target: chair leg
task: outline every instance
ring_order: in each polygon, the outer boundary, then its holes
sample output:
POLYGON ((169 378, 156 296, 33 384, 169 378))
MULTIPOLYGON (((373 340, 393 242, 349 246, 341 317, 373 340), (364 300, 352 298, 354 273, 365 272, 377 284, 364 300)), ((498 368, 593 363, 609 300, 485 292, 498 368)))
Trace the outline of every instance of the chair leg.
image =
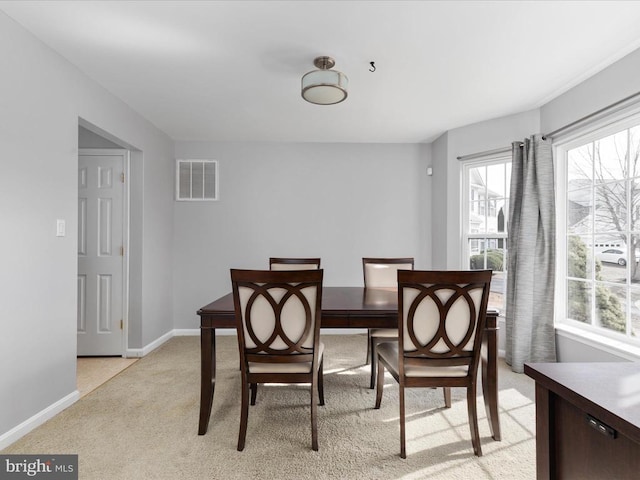
POLYGON ((319 365, 318 378, 318 389, 319 405, 323 406, 324 405, 325 405, 324 393, 323 382, 323 360, 322 358, 319 365))
POLYGON ((250 386, 251 395, 251 399, 250 403, 252 406, 255 405, 256 401, 257 391, 258 384, 256 383, 252 383, 250 386))
POLYGON ((241 396, 242 394, 241 407, 241 416, 237 450, 240 451, 244 450, 246 436, 247 426, 248 421, 249 399, 249 391, 248 384, 243 377, 241 396))
POLYGON ((370 346, 371 340, 371 333, 370 329, 367 329, 367 346, 366 363, 364 364, 368 364, 375 360, 372 354, 370 346))
POLYGON ((452 403, 451 391, 451 387, 443 387, 444 400, 446 408, 451 408, 452 403))
POLYGON ((475 383, 473 385, 467 388, 467 398, 469 422, 471 437, 474 453, 478 457, 482 456, 482 452, 479 433, 478 424, 476 400, 476 392, 475 383))
POLYGON ((314 451, 318 451, 317 417, 317 407, 316 398, 318 394, 318 381, 317 377, 312 379, 311 392, 311 416, 312 438, 312 448, 314 451))
POLYGON ((371 353, 371 361, 370 384, 370 389, 374 389, 375 385, 376 376, 377 358, 377 347, 376 349, 377 343, 375 337, 370 337, 369 345, 369 349, 371 353))
POLYGON ((379 409, 380 407, 383 394, 384 382, 384 365, 380 364, 379 359, 376 359, 375 362, 378 363, 377 376, 376 396, 375 405, 374 409, 379 409))
POLYGON ((401 458, 406 459, 406 442, 405 419, 405 398, 404 385, 401 383, 399 383, 399 399, 400 421, 400 440, 401 452, 400 454, 401 458))

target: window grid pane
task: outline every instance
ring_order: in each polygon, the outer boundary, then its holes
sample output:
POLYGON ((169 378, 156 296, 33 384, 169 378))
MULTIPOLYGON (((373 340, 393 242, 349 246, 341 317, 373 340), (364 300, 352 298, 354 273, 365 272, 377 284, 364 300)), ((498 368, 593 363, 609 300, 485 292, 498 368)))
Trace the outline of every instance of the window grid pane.
POLYGON ((510 187, 511 162, 509 156, 501 158, 471 163, 464 168, 467 202, 463 204, 467 210, 463 214, 465 218, 466 235, 465 250, 467 268, 474 270, 481 269, 492 269, 493 273, 489 307, 498 309, 501 313, 505 313, 506 285, 506 273, 508 213, 508 191, 510 187))
POLYGON ((566 296, 565 300, 567 319, 575 321, 612 336, 624 336, 630 341, 640 344, 640 177, 640 126, 634 126, 572 148, 566 152, 566 204, 566 296))

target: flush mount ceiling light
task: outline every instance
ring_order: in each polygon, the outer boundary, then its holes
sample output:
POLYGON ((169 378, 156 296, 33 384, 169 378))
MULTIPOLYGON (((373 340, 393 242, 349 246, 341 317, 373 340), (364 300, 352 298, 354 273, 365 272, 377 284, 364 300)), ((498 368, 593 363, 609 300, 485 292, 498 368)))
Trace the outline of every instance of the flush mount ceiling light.
POLYGON ((302 97, 307 101, 314 104, 323 105, 330 105, 339 103, 345 100, 348 94, 347 92, 348 78, 341 71, 331 70, 335 64, 335 60, 327 56, 321 56, 314 59, 314 65, 320 70, 314 70, 305 74, 302 78, 302 97))

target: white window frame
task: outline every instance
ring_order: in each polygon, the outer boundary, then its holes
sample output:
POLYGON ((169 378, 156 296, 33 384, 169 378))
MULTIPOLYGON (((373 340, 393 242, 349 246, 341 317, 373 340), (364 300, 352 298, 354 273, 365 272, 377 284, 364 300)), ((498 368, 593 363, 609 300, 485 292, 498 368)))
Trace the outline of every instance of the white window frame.
MULTIPOLYGON (((497 163, 511 163, 511 152, 506 153, 489 155, 461 162, 462 180, 462 200, 461 207, 462 213, 461 217, 462 221, 462 237, 461 260, 460 264, 468 268, 468 264, 471 253, 469 250, 469 241, 473 239, 481 240, 488 239, 503 239, 506 241, 508 237, 508 229, 504 232, 495 232, 490 234, 484 233, 469 233, 469 214, 471 198, 469 194, 470 190, 468 170, 482 166, 493 165, 497 163)), ((505 214, 505 226, 508 226, 508 204, 505 214)), ((473 199, 476 203, 480 200, 479 197, 473 199)), ((509 185, 507 185, 506 191, 508 196, 509 185)), ((487 216, 489 212, 485 211, 483 215, 487 216)))
MULTIPOLYGON (((460 264, 464 269, 468 269, 471 256, 470 245, 474 239, 478 245, 484 245, 485 250, 489 248, 489 243, 493 240, 497 241, 504 240, 504 252, 503 263, 504 281, 506 282, 508 254, 506 242, 508 241, 508 219, 510 204, 509 199, 505 203, 504 220, 505 232, 490 232, 474 233, 469 231, 470 221, 471 204, 472 200, 475 206, 479 205, 480 198, 486 195, 475 195, 473 201, 471 197, 470 178, 469 171, 474 168, 499 164, 510 165, 512 161, 512 155, 509 149, 501 153, 485 155, 468 160, 461 161, 461 222, 461 233, 460 264)), ((501 318, 506 314, 506 283, 502 292, 505 296, 504 302, 499 309, 501 318)), ((484 210, 485 220, 485 225, 488 223, 486 219, 490 212, 488 201, 484 210)), ((504 185, 505 199, 509 198, 510 184, 504 185)), ((475 213, 479 214, 479 207, 475 213)), ((496 216, 498 211, 496 204, 496 216)))
MULTIPOLYGON (((555 328, 562 334, 579 340, 618 355, 629 354, 628 358, 637 360, 640 353, 640 338, 633 340, 629 335, 629 324, 627 324, 627 332, 623 334, 615 331, 566 318, 567 306, 567 256, 566 223, 567 219, 566 198, 567 155, 570 150, 627 129, 640 125, 640 104, 636 104, 621 111, 593 121, 584 127, 575 129, 565 135, 553 139, 553 155, 556 180, 556 256, 555 309, 555 328)), ((629 307, 625 304, 625 311, 629 307)))

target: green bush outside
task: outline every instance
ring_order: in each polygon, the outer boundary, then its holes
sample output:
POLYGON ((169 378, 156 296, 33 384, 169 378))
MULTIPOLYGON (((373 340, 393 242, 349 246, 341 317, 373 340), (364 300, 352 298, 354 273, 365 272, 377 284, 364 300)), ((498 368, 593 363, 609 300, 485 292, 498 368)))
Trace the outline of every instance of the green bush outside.
MULTIPOLYGON (((617 296, 606 286, 600 283, 596 282, 595 290, 596 310, 599 315, 599 322, 601 326, 612 330, 624 333, 626 329, 626 321, 622 306, 617 296)), ((591 310, 590 305, 591 284, 587 282, 568 280, 568 316, 575 320, 591 324, 590 314, 591 310)), ((571 236, 568 243, 568 276, 580 279, 588 279, 587 272, 588 251, 586 246, 579 237, 571 236)), ((603 280, 600 273, 602 268, 600 261, 595 261, 595 281, 603 280)))
POLYGON ((486 251, 486 268, 484 263, 485 257, 485 252, 483 251, 476 255, 471 256, 470 261, 470 269, 473 270, 488 269, 496 271, 503 271, 504 257, 502 250, 491 249, 486 251))

